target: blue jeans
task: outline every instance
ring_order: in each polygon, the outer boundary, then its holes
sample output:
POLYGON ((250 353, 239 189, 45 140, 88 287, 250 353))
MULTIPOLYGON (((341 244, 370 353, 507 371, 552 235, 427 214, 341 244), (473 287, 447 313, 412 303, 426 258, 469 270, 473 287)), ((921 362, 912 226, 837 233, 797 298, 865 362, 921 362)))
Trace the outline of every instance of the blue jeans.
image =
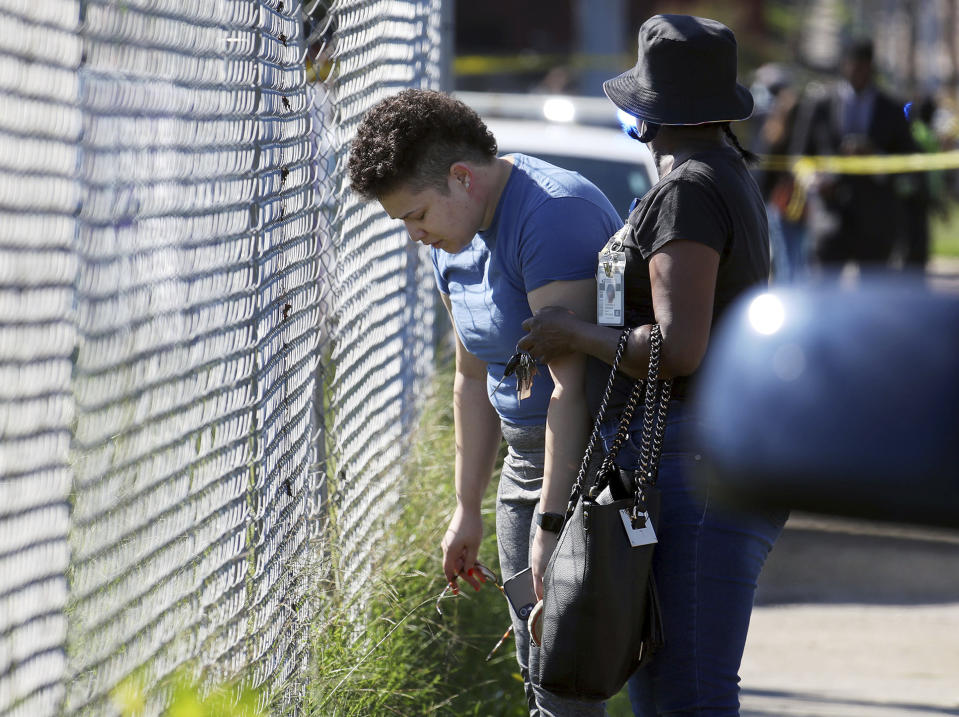
MULTIPOLYGON (((708 484, 694 483, 692 469, 700 458, 689 431, 695 419, 683 401, 672 401, 669 410, 657 483, 662 495, 659 538, 654 555, 653 568, 661 603, 666 644, 645 667, 631 677, 628 686, 635 716, 686 715, 734 716, 739 714, 739 668, 745 643, 756 585, 763 563, 785 523, 786 513, 734 512, 711 503, 708 484)), ((628 469, 638 468, 642 417, 641 405, 630 427, 630 437, 620 450, 616 463, 628 469)), ((606 424, 602 434, 607 448, 616 429, 615 424, 606 424)))
POLYGON ((805 277, 808 263, 806 257, 807 249, 806 231, 804 221, 792 221, 783 216, 776 206, 770 203, 766 205, 768 222, 770 243, 772 250, 773 273, 776 284, 792 283, 805 277))

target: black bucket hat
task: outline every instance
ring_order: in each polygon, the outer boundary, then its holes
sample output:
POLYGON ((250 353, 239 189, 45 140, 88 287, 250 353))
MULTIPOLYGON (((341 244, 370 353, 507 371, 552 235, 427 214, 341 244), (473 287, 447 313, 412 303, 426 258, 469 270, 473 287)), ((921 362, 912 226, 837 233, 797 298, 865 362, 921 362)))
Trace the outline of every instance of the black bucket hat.
POLYGON ((662 125, 687 125, 744 120, 752 114, 754 102, 749 90, 737 82, 737 44, 733 32, 719 21, 684 15, 658 15, 650 18, 640 27, 638 39, 638 60, 633 68, 605 82, 604 90, 609 99, 621 109, 647 122, 662 125))

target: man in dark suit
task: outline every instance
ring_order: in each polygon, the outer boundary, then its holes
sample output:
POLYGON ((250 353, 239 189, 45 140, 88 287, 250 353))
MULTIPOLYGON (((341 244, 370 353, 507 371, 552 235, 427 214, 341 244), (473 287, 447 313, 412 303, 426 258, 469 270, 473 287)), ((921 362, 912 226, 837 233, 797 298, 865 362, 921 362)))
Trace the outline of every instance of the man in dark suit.
MULTIPOLYGON (((865 155, 911 153, 917 151, 901 103, 876 86, 874 79, 873 45, 870 39, 853 42, 846 50, 842 62, 843 80, 811 97, 802 150, 806 155, 865 155)), ((847 262, 855 262, 861 265, 883 265, 889 260, 903 221, 903 203, 899 187, 903 186, 903 177, 894 175, 864 174, 840 174, 819 176, 809 207, 809 227, 813 244, 813 255, 821 266, 839 268, 847 262)))

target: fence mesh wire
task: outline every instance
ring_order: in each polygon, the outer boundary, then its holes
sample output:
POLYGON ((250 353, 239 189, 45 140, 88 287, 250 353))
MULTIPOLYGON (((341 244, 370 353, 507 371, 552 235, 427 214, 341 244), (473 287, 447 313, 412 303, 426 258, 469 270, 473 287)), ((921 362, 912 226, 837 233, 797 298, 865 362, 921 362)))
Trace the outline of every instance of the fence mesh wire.
POLYGON ((23 1, 0 15, 0 229, 0 712, 25 716, 54 714, 64 695, 67 673, 65 657, 69 513, 70 472, 70 426, 75 414, 71 388, 71 357, 78 333, 72 316, 77 259, 73 250, 81 188, 76 172, 83 119, 77 103, 81 49, 76 2, 61 1, 34 7, 23 1))
POLYGON ((0 433, 0 715, 113 714, 111 693, 128 679, 148 687, 148 713, 163 709, 163 679, 185 664, 212 682, 239 676, 294 703, 309 652, 309 625, 322 605, 312 589, 335 553, 339 588, 355 599, 399 500, 398 472, 432 365, 433 303, 429 262, 379 210, 352 197, 346 180, 347 146, 364 111, 380 98, 405 86, 435 87, 439 81, 440 1, 211 0, 192 4, 167 0, 0 0, 0 433))
POLYGON ((328 363, 338 378, 332 387, 329 407, 338 428, 331 436, 332 485, 339 519, 337 541, 340 562, 348 578, 343 585, 351 602, 361 603, 358 593, 372 567, 371 553, 396 511, 400 485, 398 473, 417 408, 416 398, 425 395, 424 379, 432 372, 433 289, 432 266, 425 254, 415 247, 379 207, 356 199, 347 189, 347 145, 367 109, 387 95, 409 86, 435 88, 439 82, 441 0, 372 3, 355 0, 336 4, 340 17, 352 21, 338 32, 334 52, 337 60, 332 88, 335 111, 335 209, 330 217, 336 244, 325 267, 337 282, 329 296, 330 329, 336 336, 328 363), (348 238, 360 233, 366 238, 360 245, 348 238), (377 67, 376 80, 370 81, 370 67, 377 67), (376 44, 366 40, 372 33, 380 39, 376 44))

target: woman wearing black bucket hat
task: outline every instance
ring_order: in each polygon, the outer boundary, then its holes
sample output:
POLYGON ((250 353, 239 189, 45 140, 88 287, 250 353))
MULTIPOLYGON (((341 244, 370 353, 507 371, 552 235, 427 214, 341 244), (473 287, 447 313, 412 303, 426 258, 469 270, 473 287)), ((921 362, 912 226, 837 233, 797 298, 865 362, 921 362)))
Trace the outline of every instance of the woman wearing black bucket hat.
MULTIPOLYGON (((769 266, 768 230, 762 197, 746 166, 753 157, 740 146, 728 123, 749 118, 754 104, 749 91, 737 82, 737 45, 732 31, 717 21, 687 16, 661 15, 648 19, 640 28, 638 61, 632 69, 606 82, 603 88, 614 103, 637 120, 631 135, 650 145, 660 167, 660 179, 631 212, 620 250, 626 254, 624 325, 633 328, 620 368, 624 373, 606 413, 611 418, 603 433, 608 446, 632 380, 647 373, 651 325, 659 324, 663 340, 660 375, 674 380, 657 485, 662 493, 660 527, 653 568, 661 598, 666 644, 631 680, 630 693, 636 715, 739 715, 738 674, 759 570, 786 520, 784 515, 724 511, 708 500, 708 489, 692 486, 691 469, 700 456, 688 429, 696 419, 686 400, 708 348, 711 327, 740 294, 767 281, 769 266)), ((595 411, 622 329, 583 322, 562 309, 546 308, 523 324, 529 333, 519 344, 538 358, 549 359, 573 350, 587 354, 593 366, 587 391, 595 411)), ((643 416, 639 410, 616 462, 626 468, 638 468, 643 416)), ((533 543, 533 574, 541 580, 556 537, 539 530, 533 543)), ((544 483, 539 511, 562 512, 571 486, 544 483)))

